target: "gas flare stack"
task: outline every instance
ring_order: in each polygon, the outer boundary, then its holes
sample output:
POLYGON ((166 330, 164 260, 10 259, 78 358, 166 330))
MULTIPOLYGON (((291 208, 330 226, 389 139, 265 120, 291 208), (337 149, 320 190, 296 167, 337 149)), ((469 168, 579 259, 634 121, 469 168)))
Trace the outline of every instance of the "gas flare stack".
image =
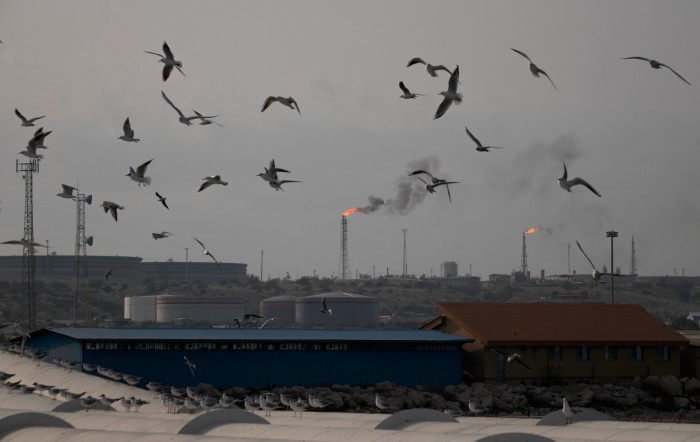
POLYGON ((362 213, 367 213, 363 208, 355 207, 344 211, 341 218, 341 253, 338 274, 338 278, 343 280, 348 279, 348 275, 351 273, 349 263, 347 241, 347 216, 353 213, 359 212, 362 213))

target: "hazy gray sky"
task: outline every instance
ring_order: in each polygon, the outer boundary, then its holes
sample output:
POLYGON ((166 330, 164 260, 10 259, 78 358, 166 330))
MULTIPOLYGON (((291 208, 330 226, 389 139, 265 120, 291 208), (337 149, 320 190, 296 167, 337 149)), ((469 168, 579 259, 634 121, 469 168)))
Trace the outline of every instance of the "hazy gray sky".
MULTIPOLYGON (((698 191, 700 88, 700 2, 692 1, 343 1, 0 1, 0 166, 0 240, 19 239, 23 231, 24 184, 14 165, 35 128, 20 127, 15 106, 28 117, 46 115, 39 123, 52 133, 34 185, 35 240, 49 241, 59 255, 74 253, 75 203, 56 197, 62 183, 75 185, 96 199, 86 212, 86 231, 96 239, 88 254, 141 256, 146 260, 184 260, 186 246, 193 261, 205 260, 191 236, 198 236, 221 261, 248 263, 249 273, 259 274, 260 250, 265 250, 265 274, 330 276, 339 270, 341 213, 350 207, 367 205, 370 194, 398 204, 400 185, 413 165, 428 165, 440 176, 454 180, 451 205, 443 189, 427 196, 414 178, 410 207, 349 216, 349 257, 352 270, 401 273, 404 228, 408 229, 408 269, 411 274, 439 274, 440 263, 451 260, 481 276, 520 268, 522 231, 539 223, 548 229, 527 238, 530 271, 567 272, 567 243, 571 242, 571 268, 586 273, 590 266, 574 245, 578 239, 599 268, 610 261, 610 243, 604 232, 617 229, 615 262, 628 272, 631 235, 635 236, 640 274, 700 273, 700 198, 698 191), (448 85, 446 72, 432 79, 422 66, 405 67, 416 56, 452 69, 459 64, 464 102, 436 121, 432 117, 448 85), (183 126, 159 94, 162 89, 187 115, 192 110, 214 114, 223 126, 183 126), (299 180, 277 193, 256 175, 272 160, 293 173, 283 178, 299 180), (164 39, 182 64, 186 77, 176 71, 163 84, 159 59, 142 51, 160 52, 164 39), (583 176, 603 195, 599 198, 580 186, 568 194, 557 185, 566 159, 570 177, 583 176), (152 187, 140 188, 124 174, 151 158, 152 187), (303 115, 275 103, 262 114, 259 108, 268 95, 294 96, 303 115), (654 70, 644 61, 619 59, 631 56, 654 58, 671 66, 694 85, 688 86, 667 69, 654 70), (509 48, 522 50, 553 79, 561 94, 545 79, 531 76, 527 61, 509 48), (203 177, 219 173, 229 184, 196 193, 203 177), (464 131, 465 125, 484 143, 508 148, 478 153, 464 131), (141 143, 127 143, 117 139, 127 115, 141 143), (105 199, 124 205, 117 223, 98 206, 105 199), (400 100, 399 80, 424 97, 400 100), (163 229, 176 235, 156 242, 149 235, 163 229), (157 202, 156 191, 168 197, 169 212, 157 202)), ((2 245, 0 254, 21 254, 20 248, 2 245)))

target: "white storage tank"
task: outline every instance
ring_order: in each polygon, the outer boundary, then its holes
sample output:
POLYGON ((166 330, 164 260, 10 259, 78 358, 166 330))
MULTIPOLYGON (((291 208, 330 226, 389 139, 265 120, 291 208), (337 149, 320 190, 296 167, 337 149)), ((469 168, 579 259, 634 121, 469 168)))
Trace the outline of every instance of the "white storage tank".
POLYGON ((145 296, 128 296, 124 297, 124 319, 133 321, 134 322, 156 322, 156 295, 147 295, 145 296))
POLYGON ((295 324, 296 302, 296 297, 289 295, 283 295, 266 299, 260 302, 260 314, 265 318, 275 318, 273 326, 275 327, 284 325, 289 326, 295 324))
POLYGON ((156 308, 156 317, 158 323, 168 323, 179 319, 186 318, 193 321, 203 321, 213 324, 228 324, 233 322, 234 318, 242 318, 244 313, 244 303, 238 300, 222 297, 196 297, 181 295, 158 295, 155 302, 156 308))
POLYGON ((447 261, 442 264, 442 277, 457 277, 458 275, 458 266, 456 262, 452 261, 447 261))
POLYGON ((353 327, 365 327, 379 324, 379 304, 376 298, 367 296, 342 292, 332 292, 296 298, 296 321, 298 325, 307 326, 330 326, 353 327), (323 297, 328 307, 332 312, 331 316, 321 311, 323 297))

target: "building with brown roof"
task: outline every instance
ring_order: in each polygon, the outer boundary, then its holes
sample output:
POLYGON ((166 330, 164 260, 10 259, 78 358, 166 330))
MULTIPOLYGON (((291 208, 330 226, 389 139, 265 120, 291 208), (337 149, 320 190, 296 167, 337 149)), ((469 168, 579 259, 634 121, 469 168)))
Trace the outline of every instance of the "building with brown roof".
POLYGON ((576 382, 581 381, 603 382, 628 380, 637 376, 660 375, 680 375, 680 350, 688 344, 687 339, 661 322, 639 305, 512 303, 458 303, 447 302, 438 304, 441 316, 424 325, 422 329, 434 329, 464 337, 474 337, 474 342, 465 344, 464 370, 467 377, 475 380, 576 382), (507 357, 519 354, 509 362, 507 357))

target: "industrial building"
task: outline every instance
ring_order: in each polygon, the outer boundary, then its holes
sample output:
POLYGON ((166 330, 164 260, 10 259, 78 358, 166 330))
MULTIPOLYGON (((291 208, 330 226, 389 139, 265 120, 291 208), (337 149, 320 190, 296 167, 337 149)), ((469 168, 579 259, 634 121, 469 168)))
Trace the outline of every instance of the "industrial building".
POLYGON ((211 384, 220 388, 236 386, 266 388, 272 385, 295 385, 318 386, 334 383, 354 385, 387 381, 406 386, 422 384, 448 385, 462 382, 462 345, 472 340, 434 331, 410 330, 329 330, 248 328, 232 329, 203 328, 199 329, 124 329, 56 328, 36 330, 27 341, 27 345, 48 351, 48 361, 55 357, 94 364, 143 377, 144 383, 150 380, 175 385, 211 384), (185 356, 197 366, 193 374, 183 362, 185 356))

